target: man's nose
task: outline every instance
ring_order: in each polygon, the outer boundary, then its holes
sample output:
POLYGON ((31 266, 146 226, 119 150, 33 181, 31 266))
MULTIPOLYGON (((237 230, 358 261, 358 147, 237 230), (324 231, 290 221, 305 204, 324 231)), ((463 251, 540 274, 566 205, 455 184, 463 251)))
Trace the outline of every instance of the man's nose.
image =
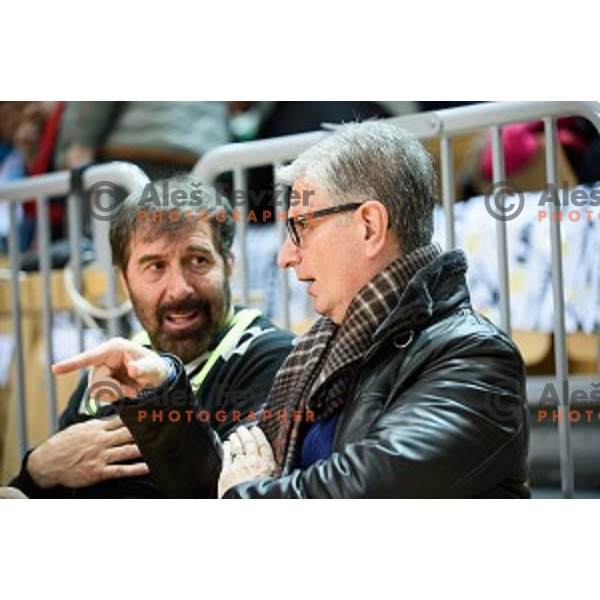
POLYGON ((279 268, 285 269, 295 267, 299 261, 299 248, 293 243, 288 235, 279 251, 277 261, 279 268))
POLYGON ((167 290, 168 297, 177 300, 185 299, 189 297, 193 294, 194 289, 187 277, 185 271, 180 268, 174 268, 171 272, 167 282, 168 289, 167 290))

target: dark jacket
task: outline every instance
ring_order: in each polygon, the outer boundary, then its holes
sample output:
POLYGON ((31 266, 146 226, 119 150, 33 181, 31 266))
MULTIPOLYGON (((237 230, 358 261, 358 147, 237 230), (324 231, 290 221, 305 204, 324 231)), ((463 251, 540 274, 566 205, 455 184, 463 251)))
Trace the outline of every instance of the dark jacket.
MULTIPOLYGON (((278 479, 265 479, 237 485, 225 495, 231 498, 306 498, 461 497, 528 497, 527 474, 528 419, 525 398, 525 376, 522 358, 511 340, 471 307, 465 278, 466 260, 459 250, 442 255, 412 278, 399 305, 376 332, 372 346, 356 372, 353 389, 338 419, 331 457, 278 479)), ((123 416, 161 486, 170 496, 214 496, 220 468, 219 448, 206 425, 188 429, 188 436, 178 437, 177 426, 169 430, 133 422, 124 411, 123 416), (174 454, 179 462, 168 464, 169 456, 174 454), (191 444, 193 454, 183 457, 191 444)), ((182 372, 174 387, 186 385, 182 372)))

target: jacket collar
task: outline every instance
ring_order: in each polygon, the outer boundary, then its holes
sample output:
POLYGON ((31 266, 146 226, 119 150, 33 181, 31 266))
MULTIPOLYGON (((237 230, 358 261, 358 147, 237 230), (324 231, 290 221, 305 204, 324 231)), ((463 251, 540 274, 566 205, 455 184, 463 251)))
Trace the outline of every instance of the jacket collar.
POLYGON ((396 307, 375 332, 374 342, 389 334, 409 330, 420 330, 465 302, 469 303, 470 297, 466 282, 465 275, 468 268, 465 254, 460 250, 453 250, 440 255, 425 267, 416 272, 409 282, 396 307))

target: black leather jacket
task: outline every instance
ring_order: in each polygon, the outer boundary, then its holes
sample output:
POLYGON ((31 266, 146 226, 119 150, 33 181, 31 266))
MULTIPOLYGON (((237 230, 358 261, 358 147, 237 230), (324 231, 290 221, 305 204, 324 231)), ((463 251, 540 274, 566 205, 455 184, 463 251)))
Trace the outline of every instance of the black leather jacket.
MULTIPOLYGON (((522 358, 509 338, 471 308, 465 279, 466 261, 462 252, 454 251, 441 256, 413 277, 398 307, 375 333, 372 347, 358 369, 353 390, 338 419, 331 457, 282 478, 257 480, 235 486, 225 496, 233 498, 276 498, 501 497, 528 497, 527 472, 528 421, 525 397, 525 376, 522 358)), ((133 406, 122 412, 155 476, 172 496, 213 496, 220 469, 219 447, 207 428, 195 423, 166 430, 138 423, 128 413, 133 406)), ((185 386, 185 376, 181 373, 175 387, 185 386)))

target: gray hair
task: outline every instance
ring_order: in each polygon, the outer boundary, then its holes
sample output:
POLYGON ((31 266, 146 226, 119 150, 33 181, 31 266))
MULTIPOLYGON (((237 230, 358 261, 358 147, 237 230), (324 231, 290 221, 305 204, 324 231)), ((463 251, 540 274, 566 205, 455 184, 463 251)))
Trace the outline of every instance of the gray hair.
POLYGON ((295 180, 305 179, 317 187, 322 188, 333 198, 334 204, 378 200, 386 207, 392 227, 398 237, 398 241, 403 252, 408 253, 419 247, 430 243, 433 235, 433 213, 436 176, 430 155, 416 138, 394 123, 376 120, 341 125, 329 136, 300 155, 293 163, 277 170, 278 182, 291 186, 295 180))
POLYGON ((173 239, 185 233, 194 231, 200 219, 211 224, 216 249, 225 261, 230 257, 235 233, 235 226, 231 204, 227 198, 218 194, 212 186, 196 181, 188 176, 180 176, 165 180, 160 180, 150 183, 126 197, 111 222, 109 235, 114 264, 125 274, 131 251, 130 242, 136 230, 149 239, 155 239, 165 236, 173 239), (141 219, 141 212, 145 211, 149 216, 141 219), (173 219, 178 214, 180 218, 173 219))

